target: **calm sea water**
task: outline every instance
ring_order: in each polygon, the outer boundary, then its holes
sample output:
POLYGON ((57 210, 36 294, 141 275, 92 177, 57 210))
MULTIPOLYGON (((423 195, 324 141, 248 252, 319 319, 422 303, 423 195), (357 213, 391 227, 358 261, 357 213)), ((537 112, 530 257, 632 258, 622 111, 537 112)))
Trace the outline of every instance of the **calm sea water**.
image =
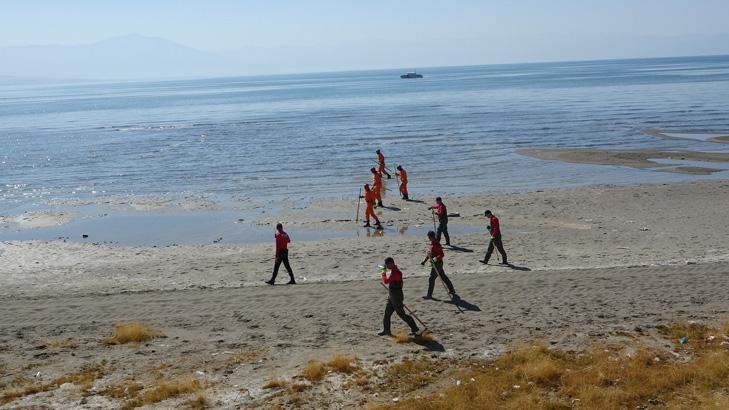
MULTIPOLYGON (((702 150, 728 150, 727 146, 692 140, 662 140, 641 133, 644 129, 729 131, 729 56, 483 66, 420 69, 424 79, 400 80, 401 70, 391 70, 179 81, 7 86, 0 87, 0 214, 11 214, 55 200, 113 195, 178 194, 204 194, 224 203, 242 200, 257 202, 355 196, 361 183, 367 180, 375 149, 382 148, 391 166, 401 162, 410 173, 411 190, 420 194, 526 190, 600 183, 636 183, 700 178, 646 170, 549 162, 521 156, 515 150, 524 147, 680 148, 702 150)), ((727 171, 713 177, 726 177, 727 171)))

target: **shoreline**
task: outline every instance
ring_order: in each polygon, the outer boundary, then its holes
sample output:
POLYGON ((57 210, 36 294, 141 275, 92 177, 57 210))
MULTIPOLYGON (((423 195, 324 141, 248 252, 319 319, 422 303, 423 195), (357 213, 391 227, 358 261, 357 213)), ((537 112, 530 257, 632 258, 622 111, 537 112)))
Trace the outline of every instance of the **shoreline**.
MULTIPOLYGON (((427 275, 429 271, 418 264, 426 244, 425 233, 433 226, 427 203, 400 203, 400 211, 380 210, 386 230, 382 232, 354 227, 354 222, 339 222, 334 218, 321 217, 322 213, 339 213, 353 205, 345 202, 325 202, 275 215, 267 215, 256 222, 271 239, 267 242, 248 244, 211 243, 200 245, 134 246, 66 241, 0 241, 0 295, 35 296, 66 294, 106 293, 263 285, 263 280, 269 278, 273 262, 273 226, 280 220, 289 231, 333 232, 338 229, 355 230, 356 236, 303 240, 292 234, 291 261, 297 280, 303 283, 357 280, 371 277, 384 256, 395 255, 406 277, 427 275), (413 232, 401 234, 403 226, 413 232)), ((506 250, 515 266, 534 270, 682 264, 729 261, 729 248, 721 232, 729 232, 729 179, 686 183, 647 184, 631 186, 601 186, 503 194, 490 194, 444 197, 449 212, 461 215, 450 219, 456 249, 446 249, 446 272, 457 277, 460 273, 486 273, 499 271, 497 254, 488 267, 479 263, 488 244, 483 209, 492 209, 501 220, 506 250), (695 209, 705 210, 696 215, 695 209)))

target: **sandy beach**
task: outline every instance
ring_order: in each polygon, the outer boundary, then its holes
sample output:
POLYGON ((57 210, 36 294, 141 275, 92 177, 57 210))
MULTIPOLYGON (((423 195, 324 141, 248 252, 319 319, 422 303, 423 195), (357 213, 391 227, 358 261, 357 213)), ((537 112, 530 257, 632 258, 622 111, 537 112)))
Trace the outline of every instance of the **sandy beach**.
MULTIPOLYGON (((725 278, 729 270, 729 189, 728 180, 622 187, 612 186, 443 198, 449 209, 451 229, 482 227, 481 232, 452 235, 453 249, 446 248, 446 269, 462 299, 449 304, 442 288, 435 288, 439 301, 423 301, 428 271, 419 265, 425 246, 425 235, 404 235, 386 225, 415 230, 433 229, 427 197, 408 202, 390 198, 379 212, 386 227, 383 235, 368 231, 360 237, 298 242, 293 236, 291 259, 299 286, 266 286, 272 264, 273 244, 126 247, 64 241, 13 241, 0 243, 0 384, 9 392, 25 379, 30 383, 53 379, 87 365, 103 363, 104 372, 85 390, 71 384, 4 402, 4 407, 51 405, 67 408, 101 408, 122 406, 125 398, 108 393, 108 387, 130 378, 146 384, 159 377, 189 375, 204 384, 206 397, 219 408, 268 407, 283 400, 280 390, 262 388, 272 377, 294 378, 310 359, 325 360, 337 353, 355 355, 370 370, 409 357, 490 359, 521 341, 543 339, 555 348, 581 349, 596 341, 620 340, 630 333, 651 339, 656 327, 678 319, 712 323, 725 319, 729 289, 725 278), (421 345, 378 338, 385 295, 378 282, 377 267, 385 256, 394 256, 404 273, 406 302, 426 324, 436 340, 421 345), (483 210, 488 208, 501 218, 505 246, 513 267, 499 266, 496 254, 487 267, 479 262, 487 245, 483 210), (147 323, 167 336, 130 347, 105 344, 114 324, 131 321, 147 323)), ((279 220, 289 227, 317 230, 351 229, 354 222, 338 215, 354 209, 354 204, 328 201, 260 219, 255 223, 272 228, 279 220)), ((293 407, 334 408, 391 402, 394 396, 341 387, 347 380, 331 373, 323 400, 293 407)), ((158 409, 180 406, 184 396, 156 403, 158 409)), ((394 327, 405 329, 396 317, 394 327)))

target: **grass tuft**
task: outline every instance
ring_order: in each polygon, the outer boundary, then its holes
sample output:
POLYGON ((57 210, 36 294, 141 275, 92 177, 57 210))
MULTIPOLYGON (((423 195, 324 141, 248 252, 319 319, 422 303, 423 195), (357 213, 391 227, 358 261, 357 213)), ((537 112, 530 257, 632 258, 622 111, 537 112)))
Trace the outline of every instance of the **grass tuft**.
POLYGON ((210 405, 209 401, 203 393, 199 393, 197 396, 186 401, 183 404, 190 408, 194 410, 200 410, 208 408, 210 405))
POLYGON ((53 390, 64 384, 69 383, 77 385, 85 391, 91 388, 96 380, 104 376, 106 371, 105 364, 103 361, 102 363, 85 366, 80 369, 76 372, 61 376, 46 383, 39 383, 26 379, 20 379, 16 380, 11 383, 13 387, 4 391, 0 396, 0 406, 6 404, 23 397, 53 390))
POLYGON ((327 372, 326 366, 322 362, 314 360, 310 360, 305 366, 302 371, 301 374, 303 377, 311 382, 320 381, 327 372))
POLYGON ((335 354, 326 365, 333 371, 340 373, 352 373, 356 368, 355 364, 356 358, 352 356, 350 356, 339 354, 335 354))
POLYGON ((125 409, 131 409, 160 402, 166 400, 185 394, 192 393, 200 390, 204 387, 200 381, 191 376, 186 376, 171 380, 158 380, 152 386, 136 397, 126 402, 122 408, 125 409))
POLYGON ((397 343, 408 343, 412 342, 412 340, 410 336, 406 333, 402 332, 395 332, 393 335, 397 343))
POLYGON ((282 388, 286 387, 289 383, 290 382, 282 378, 276 377, 274 377, 265 384, 263 385, 263 389, 267 389, 282 388))
POLYGON ((112 335, 105 339, 108 344, 115 344, 138 343, 160 337, 164 337, 163 333, 145 324, 137 322, 131 322, 127 323, 123 323, 115 324, 113 328, 112 335))

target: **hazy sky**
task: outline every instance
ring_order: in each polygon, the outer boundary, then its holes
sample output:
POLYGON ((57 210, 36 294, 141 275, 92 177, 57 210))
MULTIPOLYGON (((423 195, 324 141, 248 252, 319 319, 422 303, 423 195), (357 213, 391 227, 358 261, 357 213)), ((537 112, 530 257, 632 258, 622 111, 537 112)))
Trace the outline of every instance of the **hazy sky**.
POLYGON ((490 38, 513 37, 529 40, 564 36, 611 37, 715 35, 728 32, 729 0, 615 0, 595 1, 573 0, 466 0, 450 1, 408 0, 386 1, 371 0, 303 1, 247 1, 219 0, 213 1, 153 0, 98 1, 58 0, 0 0, 0 47, 39 44, 73 44, 94 42, 110 37, 134 33, 165 38, 200 49, 216 51, 251 46, 311 46, 353 44, 377 39, 398 41, 406 38, 452 40, 468 38, 490 38))
MULTIPOLYGON (((162 38, 201 50, 227 56, 231 72, 250 73, 320 71, 366 68, 413 67, 521 62, 715 54, 729 54, 729 30, 725 21, 729 15, 729 0, 460 0, 456 1, 406 0, 383 1, 379 0, 281 0, 239 1, 227 0, 128 0, 122 1, 84 0, 0 0, 0 55, 18 62, 13 67, 0 60, 0 74, 16 75, 27 68, 42 65, 38 56, 28 59, 18 50, 8 52, 7 46, 90 44, 113 37, 135 34, 162 38)), ((69 66, 66 75, 73 75, 78 70, 69 66)), ((55 61, 72 61, 59 54, 55 61)), ((47 50, 28 51, 49 54, 47 50)), ((195 74, 213 74, 203 70, 195 74)))

